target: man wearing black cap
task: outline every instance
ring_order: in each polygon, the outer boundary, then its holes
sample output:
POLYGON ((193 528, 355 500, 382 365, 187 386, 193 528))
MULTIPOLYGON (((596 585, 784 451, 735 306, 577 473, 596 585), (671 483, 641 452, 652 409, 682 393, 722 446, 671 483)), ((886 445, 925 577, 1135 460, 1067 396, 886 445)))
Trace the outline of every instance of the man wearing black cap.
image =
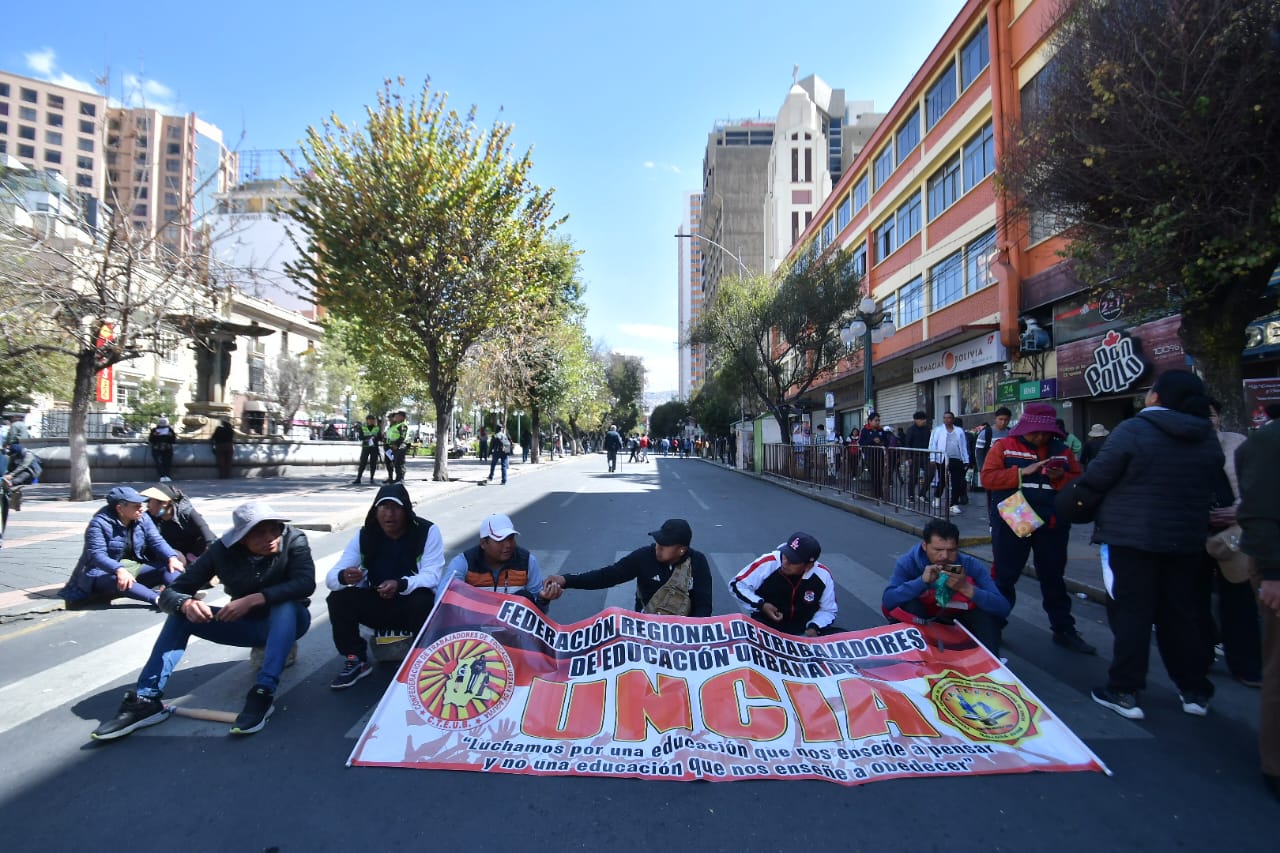
POLYGON ((712 590, 709 564, 704 554, 691 548, 692 529, 685 519, 667 519, 659 529, 649 532, 656 544, 639 548, 612 564, 586 573, 563 575, 548 575, 543 584, 543 598, 555 599, 562 589, 600 589, 612 587, 632 580, 636 581, 636 611, 659 612, 673 615, 710 616, 712 611, 712 590), (683 596, 670 594, 680 591, 665 587, 674 579, 673 585, 684 585, 687 593, 687 613, 671 613, 667 606, 658 607, 658 601, 679 600, 683 596))
POLYGON ((833 624, 838 612, 835 594, 835 585, 829 570, 817 560, 822 550, 818 541, 806 532, 795 532, 776 549, 761 556, 748 565, 729 585, 737 597, 752 608, 751 616, 758 621, 786 633, 813 637, 834 631, 833 624))
POLYGON ((373 671, 367 661, 367 643, 358 630, 362 624, 375 629, 417 633, 430 614, 444 565, 444 549, 441 531, 431 521, 415 515, 410 497, 402 482, 381 486, 359 532, 351 538, 334 567, 327 573, 326 586, 332 591, 326 600, 335 647, 344 660, 343 666, 330 685, 333 690, 348 688, 373 671))
POLYGON ((306 536, 264 502, 250 501, 233 510, 233 527, 161 594, 159 605, 169 615, 140 674, 135 691, 127 692, 116 717, 99 726, 91 735, 96 740, 116 739, 141 728, 163 722, 173 710, 161 702, 163 688, 193 635, 221 645, 265 648, 263 663, 230 732, 239 735, 260 731, 274 710, 274 694, 292 646, 310 628, 309 597, 315 588, 315 567, 306 536), (216 574, 232 601, 220 607, 211 607, 195 596, 216 574))

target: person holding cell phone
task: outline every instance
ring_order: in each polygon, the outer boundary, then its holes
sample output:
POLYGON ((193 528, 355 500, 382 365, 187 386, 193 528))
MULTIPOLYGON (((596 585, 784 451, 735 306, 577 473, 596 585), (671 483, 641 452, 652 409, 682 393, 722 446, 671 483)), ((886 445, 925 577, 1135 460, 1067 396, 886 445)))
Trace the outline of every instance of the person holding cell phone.
POLYGON ((1066 444, 1064 430, 1058 426, 1056 410, 1048 403, 1030 403, 1007 437, 997 440, 987 454, 980 477, 989 493, 989 512, 996 586, 1012 607, 1016 602, 1015 586, 1033 552, 1043 605, 1053 632, 1053 642, 1077 653, 1092 655, 1098 652, 1077 631, 1064 579, 1070 522, 1055 513, 1054 501, 1057 491, 1083 473, 1074 453, 1066 444), (1044 523, 1029 536, 1021 537, 999 516, 998 505, 1019 489, 1044 523))
POLYGON ((916 624, 938 623, 962 625, 994 655, 998 655, 1002 626, 1012 607, 998 589, 985 565, 975 558, 959 553, 959 530, 953 522, 933 518, 924 526, 922 542, 897 559, 891 579, 882 596, 882 609, 889 621, 916 624))

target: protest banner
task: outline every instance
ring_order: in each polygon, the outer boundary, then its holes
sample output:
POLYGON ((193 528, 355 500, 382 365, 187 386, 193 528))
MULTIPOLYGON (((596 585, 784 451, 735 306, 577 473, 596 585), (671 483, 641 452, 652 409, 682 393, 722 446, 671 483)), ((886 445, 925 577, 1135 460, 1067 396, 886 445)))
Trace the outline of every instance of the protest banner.
POLYGON ((613 776, 671 780, 822 779, 849 785, 903 777, 1090 770, 1109 772, 1099 759, 1006 668, 960 627, 899 624, 811 639, 782 635, 743 616, 688 618, 650 616, 613 608, 582 622, 558 626, 525 599, 450 583, 357 742, 347 764, 545 775, 613 776))

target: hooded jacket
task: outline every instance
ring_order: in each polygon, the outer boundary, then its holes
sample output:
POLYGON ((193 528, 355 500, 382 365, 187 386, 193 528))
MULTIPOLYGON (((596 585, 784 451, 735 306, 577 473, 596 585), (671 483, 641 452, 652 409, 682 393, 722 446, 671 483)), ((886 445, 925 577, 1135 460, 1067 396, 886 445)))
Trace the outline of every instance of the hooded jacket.
POLYGON ((133 559, 141 563, 156 566, 165 566, 177 553, 161 536, 151 517, 145 511, 136 523, 127 526, 121 522, 113 503, 109 503, 96 512, 90 520, 84 535, 85 545, 75 569, 59 595, 69 601, 81 600, 92 592, 94 578, 115 573, 126 553, 128 545, 132 547, 133 559))
POLYGON ((1202 553, 1208 531, 1209 512, 1219 479, 1224 477, 1224 455, 1209 419, 1159 407, 1149 407, 1116 427, 1080 481, 1104 496, 1097 513, 1092 541, 1157 553, 1202 553))
POLYGON ((443 540, 439 528, 426 519, 415 515, 409 493, 402 483, 396 482, 380 487, 370 507, 363 527, 348 543, 339 559, 326 576, 326 586, 333 591, 344 589, 338 575, 345 568, 361 567, 367 574, 356 587, 376 587, 387 579, 403 580, 400 594, 407 595, 419 589, 436 589, 440 581, 444 564, 443 540), (376 509, 379 501, 389 497, 400 501, 409 519, 408 527, 399 540, 388 540, 377 520, 376 509))
POLYGON ((306 605, 315 587, 315 567, 307 538, 302 531, 286 524, 282 532, 280 550, 274 555, 260 557, 250 553, 242 541, 228 547, 219 538, 171 585, 162 592, 158 603, 161 610, 170 614, 177 613, 185 600, 194 596, 217 576, 229 597, 234 600, 258 593, 262 594, 268 607, 291 601, 298 601, 306 605))

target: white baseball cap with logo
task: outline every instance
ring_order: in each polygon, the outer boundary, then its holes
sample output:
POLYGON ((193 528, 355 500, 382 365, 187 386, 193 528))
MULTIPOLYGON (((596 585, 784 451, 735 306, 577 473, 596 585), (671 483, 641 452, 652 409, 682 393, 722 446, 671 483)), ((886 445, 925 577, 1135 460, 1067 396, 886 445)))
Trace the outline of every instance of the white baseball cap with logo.
POLYGON ((506 514, 494 514, 487 517, 481 524, 480 531, 481 538, 487 538, 494 541, 501 541, 514 534, 518 536, 519 532, 515 529, 511 520, 506 514))

